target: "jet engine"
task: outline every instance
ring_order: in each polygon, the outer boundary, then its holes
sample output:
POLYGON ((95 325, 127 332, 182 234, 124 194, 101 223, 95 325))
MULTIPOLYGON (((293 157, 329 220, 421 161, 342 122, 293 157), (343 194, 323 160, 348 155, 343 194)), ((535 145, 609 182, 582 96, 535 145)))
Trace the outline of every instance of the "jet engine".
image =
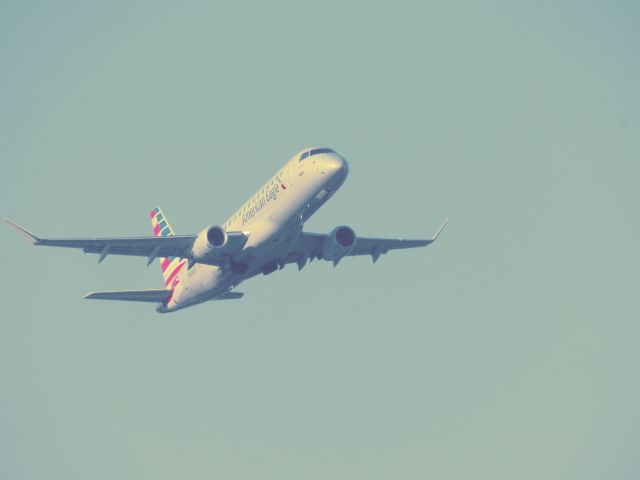
POLYGON ((324 241, 322 248, 322 258, 336 263, 343 257, 351 252, 355 246, 356 242, 356 234, 349 226, 339 226, 332 230, 324 241))
POLYGON ((228 239, 227 234, 223 228, 219 226, 212 226, 205 229, 198 234, 192 248, 191 257, 197 262, 204 262, 211 257, 212 257, 217 250, 226 246, 228 239))

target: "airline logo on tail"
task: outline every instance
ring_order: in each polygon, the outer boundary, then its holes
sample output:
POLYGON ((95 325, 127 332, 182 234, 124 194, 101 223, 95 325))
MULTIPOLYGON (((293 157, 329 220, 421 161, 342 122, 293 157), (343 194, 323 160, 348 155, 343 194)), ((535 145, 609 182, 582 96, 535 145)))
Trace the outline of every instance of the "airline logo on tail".
MULTIPOLYGON (((159 259, 166 288, 173 289, 179 283, 178 274, 186 263, 186 259, 182 259, 179 257, 168 257, 159 259)), ((153 231, 155 236, 174 236, 175 234, 160 208, 156 207, 151 212, 151 220, 153 231)))

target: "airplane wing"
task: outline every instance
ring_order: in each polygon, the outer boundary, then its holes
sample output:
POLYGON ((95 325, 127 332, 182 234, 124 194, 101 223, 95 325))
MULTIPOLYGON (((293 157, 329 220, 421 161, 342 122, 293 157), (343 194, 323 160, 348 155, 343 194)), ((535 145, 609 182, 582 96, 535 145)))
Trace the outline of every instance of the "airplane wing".
MULTIPOLYGON (((374 263, 378 260, 379 256, 386 253, 391 250, 413 248, 426 246, 434 242, 448 222, 447 218, 432 237, 431 239, 412 240, 404 239, 380 238, 357 237, 355 245, 353 249, 347 256, 371 255, 374 263)), ((322 248, 327 235, 323 234, 309 233, 303 232, 295 248, 287 256, 284 263, 298 263, 299 269, 305 264, 307 259, 322 258, 322 248)))
POLYGON ((196 239, 196 235, 188 235, 157 237, 124 237, 102 238, 64 238, 52 239, 39 237, 4 217, 0 219, 15 230, 28 242, 34 245, 73 248, 81 249, 86 253, 96 253, 100 255, 99 263, 108 255, 123 255, 148 257, 149 264, 156 258, 176 256, 185 257, 196 239))
MULTIPOLYGON (((34 245, 73 248, 81 249, 86 253, 94 253, 99 254, 99 263, 108 255, 116 255, 139 256, 148 258, 147 265, 151 264, 154 259, 166 257, 188 257, 197 235, 184 235, 141 237, 86 238, 62 238, 52 239, 39 237, 8 219, 0 216, 0 219, 11 227, 28 242, 34 245)), ((217 252, 217 256, 206 261, 213 265, 220 265, 228 261, 228 257, 243 246, 246 241, 246 236, 241 232, 228 232, 229 236, 228 244, 217 252)))

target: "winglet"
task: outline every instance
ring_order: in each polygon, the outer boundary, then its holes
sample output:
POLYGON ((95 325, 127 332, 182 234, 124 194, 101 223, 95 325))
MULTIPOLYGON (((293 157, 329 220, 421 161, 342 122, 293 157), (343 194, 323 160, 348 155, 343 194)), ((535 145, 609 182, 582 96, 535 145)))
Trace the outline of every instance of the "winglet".
POLYGON ((449 220, 448 218, 444 220, 444 221, 433 236, 431 241, 434 242, 440 234, 448 222, 449 220))
POLYGON ((40 239, 35 235, 30 232, 12 221, 4 217, 0 217, 0 220, 7 224, 12 228, 22 237, 28 242, 35 245, 35 244, 39 243, 40 239))

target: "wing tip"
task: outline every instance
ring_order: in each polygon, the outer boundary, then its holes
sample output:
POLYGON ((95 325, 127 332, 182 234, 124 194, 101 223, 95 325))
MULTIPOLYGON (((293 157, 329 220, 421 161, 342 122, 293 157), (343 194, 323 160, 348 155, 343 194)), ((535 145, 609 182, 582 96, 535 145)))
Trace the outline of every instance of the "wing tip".
POLYGON ((0 217, 0 220, 16 231, 23 239, 29 243, 34 245, 39 243, 40 239, 35 235, 26 229, 9 219, 5 217, 0 217))
POLYGON ((432 238, 431 241, 434 242, 438 237, 445 227, 449 221, 449 217, 448 219, 447 217, 435 233, 432 238))

